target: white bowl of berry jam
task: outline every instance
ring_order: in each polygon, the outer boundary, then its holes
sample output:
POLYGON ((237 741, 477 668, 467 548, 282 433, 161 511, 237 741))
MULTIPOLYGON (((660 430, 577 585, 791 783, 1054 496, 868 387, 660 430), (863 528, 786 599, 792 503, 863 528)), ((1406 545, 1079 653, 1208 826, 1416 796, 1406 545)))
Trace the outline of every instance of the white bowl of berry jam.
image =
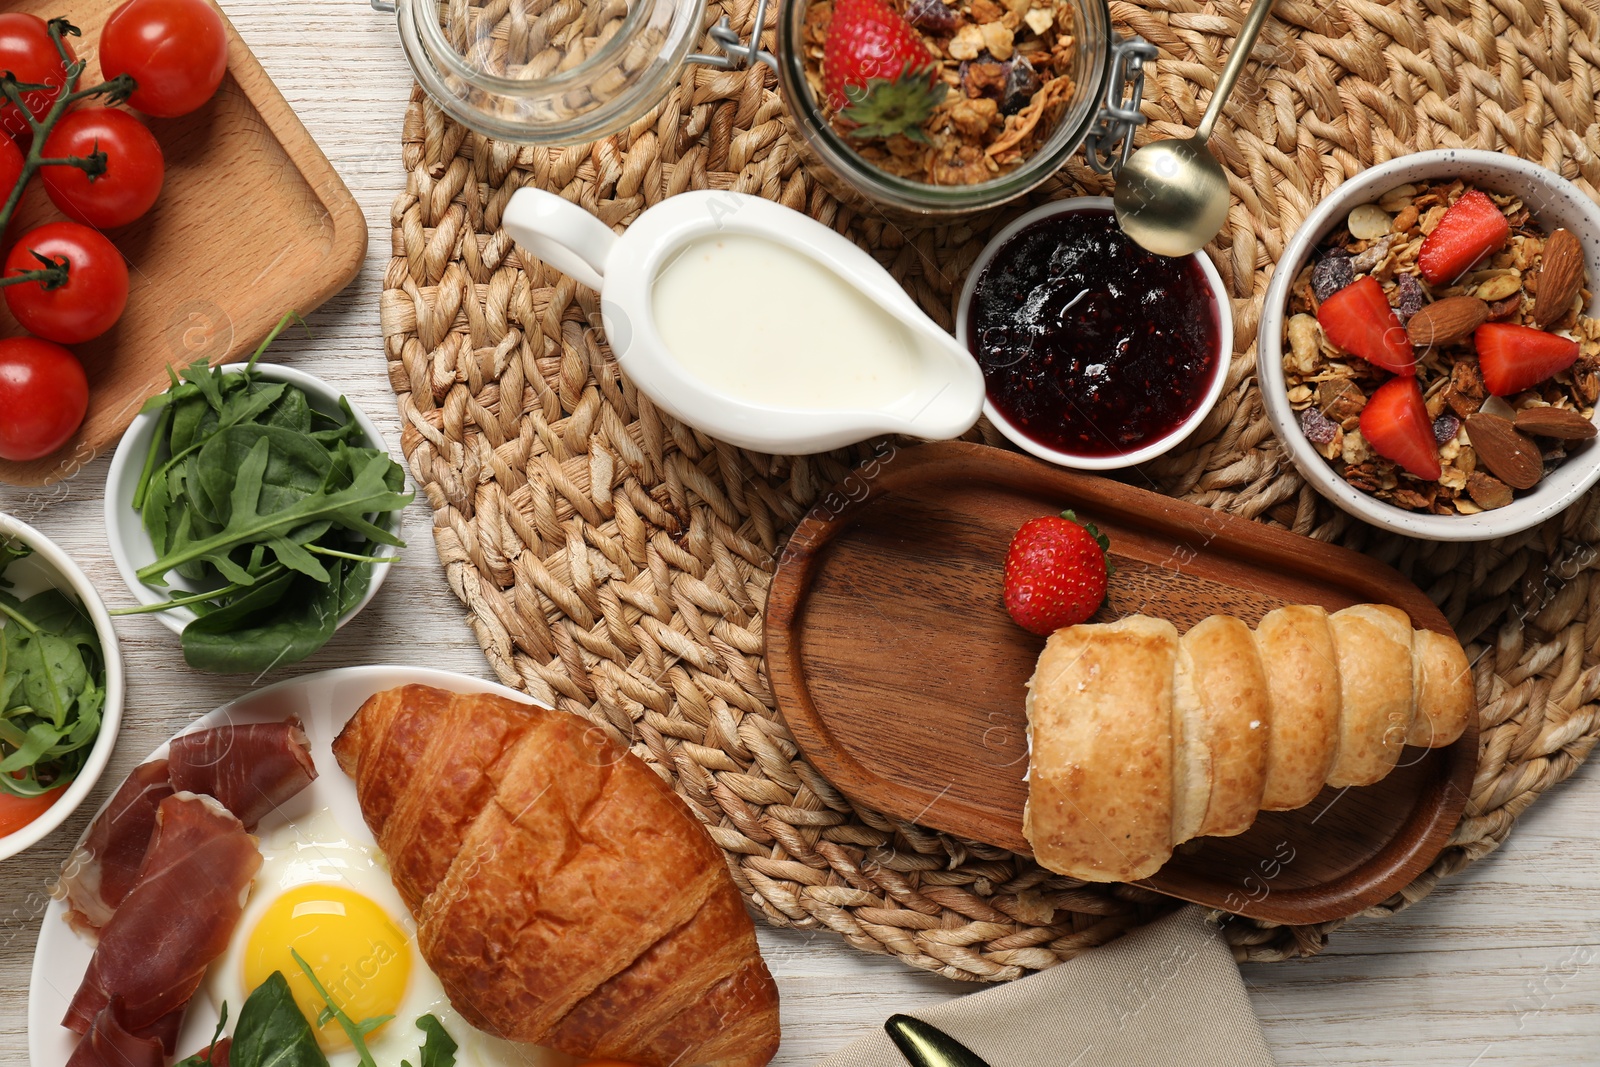
POLYGON ((1051 202, 1024 214, 1002 230, 982 251, 966 279, 958 311, 956 332, 982 368, 986 384, 985 415, 1004 436, 1028 453, 1065 467, 1090 470, 1121 469, 1154 459, 1184 441, 1211 411, 1222 391, 1233 346, 1231 310, 1222 280, 1205 254, 1165 258, 1139 247, 1117 228, 1110 197, 1083 197, 1051 202))

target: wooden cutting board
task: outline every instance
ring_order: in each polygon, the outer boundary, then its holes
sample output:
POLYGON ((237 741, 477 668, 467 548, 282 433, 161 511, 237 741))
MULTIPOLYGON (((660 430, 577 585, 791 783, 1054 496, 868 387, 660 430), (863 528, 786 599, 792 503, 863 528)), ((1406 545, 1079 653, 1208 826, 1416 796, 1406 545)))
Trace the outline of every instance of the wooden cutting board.
MULTIPOLYGON (((0 482, 36 486, 71 476, 117 440, 147 397, 167 387, 167 366, 184 366, 203 356, 214 365, 247 355, 287 310, 309 313, 355 278, 367 251, 367 223, 348 189, 229 22, 229 70, 216 96, 204 108, 178 119, 146 119, 162 147, 167 169, 161 198, 150 213, 130 226, 107 232, 130 264, 129 306, 118 324, 102 338, 72 348, 85 365, 90 387, 90 409, 78 434, 53 456, 27 463, 0 462, 0 482)), ((83 32, 72 44, 89 62, 81 83, 85 88, 101 80, 95 51, 101 27, 118 4, 112 0, 13 0, 4 6, 46 18, 65 16, 83 32)), ((61 219, 36 179, 10 231, 13 238, 42 223, 61 219)), ((24 334, 0 301, 0 338, 24 334)))
MULTIPOLYGON (((1182 631, 1210 614, 1229 613, 1251 622, 1284 603, 1320 604, 1331 610, 1362 602, 1387 602, 1407 610, 1416 626, 1451 634, 1447 621, 1422 592, 1393 569, 1359 554, 1103 478, 1065 471, 1015 453, 964 442, 886 450, 817 504, 792 535, 774 576, 766 612, 766 661, 776 704, 808 759, 854 802, 955 835, 1028 853, 1020 819, 1026 797, 1025 686, 1044 641, 1013 624, 1003 607, 1001 571, 1010 538, 1025 520, 1071 508, 1109 535, 1115 572, 1099 622, 1138 612, 1166 617, 1182 631)), ((1395 893, 1431 864, 1459 820, 1477 762, 1476 718, 1458 743, 1440 750, 1406 749, 1396 772, 1372 787, 1325 791, 1297 812, 1264 812, 1245 835, 1188 842, 1146 885, 1165 894, 1260 919, 1301 925, 1350 915, 1395 893)))

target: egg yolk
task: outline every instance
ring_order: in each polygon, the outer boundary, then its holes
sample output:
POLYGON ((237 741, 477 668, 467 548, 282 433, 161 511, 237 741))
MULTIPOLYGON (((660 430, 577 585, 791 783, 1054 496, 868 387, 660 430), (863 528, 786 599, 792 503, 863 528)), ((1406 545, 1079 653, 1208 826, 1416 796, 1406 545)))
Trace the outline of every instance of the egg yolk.
POLYGON ((412 951, 408 938, 383 909, 367 897, 340 885, 310 885, 297 887, 281 894, 265 909, 249 936, 244 957, 245 989, 254 990, 276 971, 282 971, 297 1005, 316 1032, 319 1045, 327 1052, 352 1047, 337 1020, 330 1019, 319 1028, 316 1021, 326 1004, 289 952, 292 948, 311 967, 331 998, 355 1022, 396 1013, 404 996, 410 975, 412 951))

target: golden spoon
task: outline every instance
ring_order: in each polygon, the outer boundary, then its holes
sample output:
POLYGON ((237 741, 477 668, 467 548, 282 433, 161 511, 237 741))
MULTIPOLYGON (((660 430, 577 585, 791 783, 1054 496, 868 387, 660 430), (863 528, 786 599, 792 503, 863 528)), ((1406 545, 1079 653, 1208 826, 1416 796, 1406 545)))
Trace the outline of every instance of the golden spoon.
POLYGON ((1115 213, 1122 230, 1138 244, 1161 255, 1178 256, 1192 254, 1217 235, 1226 219, 1231 197, 1225 173, 1206 143, 1244 66, 1274 0, 1254 0, 1208 106, 1193 136, 1152 142, 1135 152, 1121 169, 1114 192, 1115 213))
POLYGON ((932 1025, 910 1016, 897 1014, 891 1016, 884 1025, 890 1038, 913 1067, 990 1067, 987 1063, 955 1039, 932 1025))

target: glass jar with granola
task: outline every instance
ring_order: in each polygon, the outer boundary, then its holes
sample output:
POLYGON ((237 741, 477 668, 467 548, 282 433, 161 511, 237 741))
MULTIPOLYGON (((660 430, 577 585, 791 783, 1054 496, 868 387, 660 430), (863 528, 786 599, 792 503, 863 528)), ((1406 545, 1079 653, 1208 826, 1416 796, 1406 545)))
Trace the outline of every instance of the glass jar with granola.
POLYGON ((1050 177, 1105 122, 1108 141, 1119 135, 1116 116, 1123 94, 1140 80, 1142 60, 1154 53, 1142 40, 1123 42, 1112 30, 1105 0, 782 0, 777 64, 783 93, 809 153, 855 192, 885 204, 923 212, 977 211, 1020 196, 1050 177))
POLYGON ((1434 515, 1469 515, 1505 507, 1569 458, 1570 451, 1596 436, 1595 407, 1600 398, 1600 321, 1583 314, 1592 297, 1582 244, 1568 229, 1543 230, 1519 197, 1473 187, 1461 179, 1441 178, 1402 185, 1350 211, 1344 223, 1323 240, 1291 286, 1284 332, 1284 386, 1306 439, 1349 486, 1404 510, 1434 515))

